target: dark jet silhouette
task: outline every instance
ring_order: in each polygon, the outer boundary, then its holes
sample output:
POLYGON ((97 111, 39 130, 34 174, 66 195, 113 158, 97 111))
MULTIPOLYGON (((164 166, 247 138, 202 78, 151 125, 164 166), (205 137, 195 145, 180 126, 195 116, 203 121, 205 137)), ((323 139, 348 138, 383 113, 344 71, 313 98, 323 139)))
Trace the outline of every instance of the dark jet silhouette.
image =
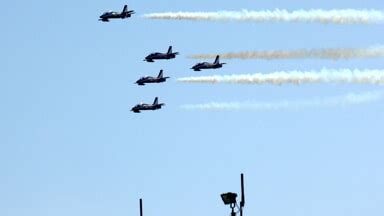
POLYGON ((160 71, 157 77, 148 76, 142 77, 138 80, 137 79, 136 84, 141 85, 145 85, 147 83, 159 83, 167 81, 165 80, 171 77, 163 77, 163 70, 160 70, 160 71))
POLYGON ((214 69, 221 68, 223 64, 227 64, 225 63, 220 63, 219 60, 219 55, 217 55, 215 60, 214 63, 204 62, 198 63, 194 65, 191 69, 193 69, 195 71, 200 71, 202 69, 214 69))
POLYGON ((128 7, 129 6, 125 5, 122 12, 121 13, 117 12, 110 11, 108 12, 103 13, 99 18, 101 18, 98 20, 105 22, 109 22, 109 19, 124 19, 130 17, 131 17, 131 15, 135 13, 133 10, 129 10, 128 12, 128 7))
POLYGON ((154 60, 165 59, 172 59, 176 57, 179 53, 177 52, 172 52, 172 46, 169 46, 168 52, 166 53, 161 53, 157 52, 149 54, 147 57, 145 57, 144 61, 150 62, 154 62, 154 60))
POLYGON ((134 113, 140 113, 140 111, 145 110, 155 110, 160 109, 166 104, 162 103, 158 103, 158 97, 156 97, 153 103, 154 104, 148 104, 142 103, 138 104, 131 109, 134 113))

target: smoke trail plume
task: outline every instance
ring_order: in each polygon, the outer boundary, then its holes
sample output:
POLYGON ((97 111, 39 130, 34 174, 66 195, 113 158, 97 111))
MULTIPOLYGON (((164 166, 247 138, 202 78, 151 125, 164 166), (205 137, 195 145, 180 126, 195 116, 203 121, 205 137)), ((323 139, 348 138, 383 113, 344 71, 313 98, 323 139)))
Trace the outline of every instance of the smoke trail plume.
POLYGON ((221 58, 228 59, 263 59, 267 60, 278 59, 296 59, 309 58, 332 59, 336 60, 340 59, 361 58, 369 58, 384 57, 384 46, 375 46, 377 47, 365 48, 339 48, 317 49, 311 49, 285 50, 261 51, 230 52, 229 53, 213 54, 199 54, 187 56, 190 58, 199 59, 214 58, 219 54, 221 58))
POLYGON ((319 72, 313 71, 285 71, 266 74, 258 73, 254 74, 232 75, 217 75, 209 76, 191 77, 179 78, 177 81, 187 83, 209 83, 213 84, 218 83, 251 84, 275 84, 273 85, 292 84, 317 83, 345 83, 368 84, 373 84, 380 85, 384 84, 384 70, 358 70, 342 69, 338 70, 324 69, 319 72))
POLYGON ((342 106, 357 105, 369 103, 378 101, 383 99, 384 95, 383 91, 375 91, 371 92, 366 92, 357 94, 351 93, 347 95, 335 97, 327 98, 316 98, 309 100, 285 101, 267 102, 247 102, 239 103, 241 102, 221 103, 214 102, 203 104, 198 104, 182 105, 181 107, 182 109, 191 110, 214 111, 266 111, 289 110, 298 110, 306 108, 327 107, 335 107, 342 106))
POLYGON ((384 19, 384 12, 376 10, 357 10, 353 9, 331 10, 321 10, 321 9, 288 11, 286 10, 274 9, 276 10, 254 11, 243 10, 241 11, 229 11, 207 12, 176 12, 152 13, 144 15, 145 18, 154 19, 181 20, 197 20, 220 21, 237 21, 260 22, 318 22, 323 23, 346 24, 360 24, 383 23, 384 19))

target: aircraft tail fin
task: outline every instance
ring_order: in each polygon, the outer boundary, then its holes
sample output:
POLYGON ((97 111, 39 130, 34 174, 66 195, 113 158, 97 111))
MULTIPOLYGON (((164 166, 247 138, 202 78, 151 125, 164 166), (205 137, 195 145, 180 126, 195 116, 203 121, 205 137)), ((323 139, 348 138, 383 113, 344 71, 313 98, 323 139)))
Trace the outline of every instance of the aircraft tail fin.
POLYGON ((169 48, 167 54, 172 54, 172 46, 169 46, 169 48))
POLYGON ((122 12, 123 14, 127 13, 128 9, 128 6, 126 5, 125 4, 122 12))
POLYGON ((153 103, 153 105, 158 105, 158 97, 156 97, 153 103))
POLYGON ((163 78, 163 70, 161 69, 158 75, 158 78, 163 78))
POLYGON ((219 55, 217 55, 215 59, 214 64, 219 64, 220 63, 219 60, 219 55))

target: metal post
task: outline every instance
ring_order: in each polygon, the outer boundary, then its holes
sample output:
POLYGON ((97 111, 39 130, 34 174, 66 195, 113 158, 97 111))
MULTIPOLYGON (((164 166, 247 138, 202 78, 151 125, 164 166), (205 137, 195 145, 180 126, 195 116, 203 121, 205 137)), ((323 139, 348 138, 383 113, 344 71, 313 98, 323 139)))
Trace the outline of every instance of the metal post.
POLYGON ((240 209, 240 216, 243 216, 243 208, 245 204, 244 186, 244 176, 242 172, 241 174, 241 194, 240 209))

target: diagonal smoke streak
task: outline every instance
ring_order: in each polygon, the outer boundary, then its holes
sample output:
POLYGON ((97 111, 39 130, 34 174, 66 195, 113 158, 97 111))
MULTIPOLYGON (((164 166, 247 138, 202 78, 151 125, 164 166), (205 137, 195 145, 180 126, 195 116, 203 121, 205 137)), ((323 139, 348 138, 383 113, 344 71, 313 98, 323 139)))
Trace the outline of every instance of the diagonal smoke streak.
POLYGON ((247 84, 275 84, 273 85, 292 84, 317 83, 345 83, 368 84, 373 84, 380 85, 384 84, 384 70, 358 70, 342 69, 338 70, 328 69, 323 69, 319 72, 313 71, 283 71, 266 74, 258 73, 254 74, 232 75, 217 75, 209 76, 191 77, 179 78, 177 81, 187 83, 209 83, 213 84, 220 83, 247 84))
POLYGON ((273 102, 241 102, 220 103, 214 102, 202 104, 198 104, 182 105, 181 107, 182 109, 191 110, 214 111, 266 111, 289 110, 298 110, 306 108, 327 107, 337 107, 342 106, 357 105, 375 102, 383 99, 384 95, 384 91, 374 91, 370 92, 366 92, 357 94, 353 93, 350 93, 344 96, 333 97, 329 98, 317 98, 310 100, 306 100, 288 101, 288 100, 273 102))
POLYGON ((196 59, 215 58, 219 54, 221 58, 228 59, 263 59, 267 60, 278 59, 298 59, 309 58, 332 59, 336 60, 340 59, 363 58, 371 58, 384 57, 384 46, 375 46, 377 47, 363 48, 339 48, 317 49, 309 49, 287 50, 258 51, 231 52, 218 54, 198 54, 187 56, 190 58, 196 59))
POLYGON ((241 11, 229 11, 207 12, 175 12, 155 13, 145 14, 144 18, 155 19, 180 20, 197 20, 220 21, 237 21, 260 22, 318 22, 323 23, 346 24, 359 24, 384 23, 384 12, 376 10, 359 10, 353 9, 331 10, 321 10, 321 9, 288 11, 286 10, 274 9, 276 10, 254 11, 243 10, 241 11))

